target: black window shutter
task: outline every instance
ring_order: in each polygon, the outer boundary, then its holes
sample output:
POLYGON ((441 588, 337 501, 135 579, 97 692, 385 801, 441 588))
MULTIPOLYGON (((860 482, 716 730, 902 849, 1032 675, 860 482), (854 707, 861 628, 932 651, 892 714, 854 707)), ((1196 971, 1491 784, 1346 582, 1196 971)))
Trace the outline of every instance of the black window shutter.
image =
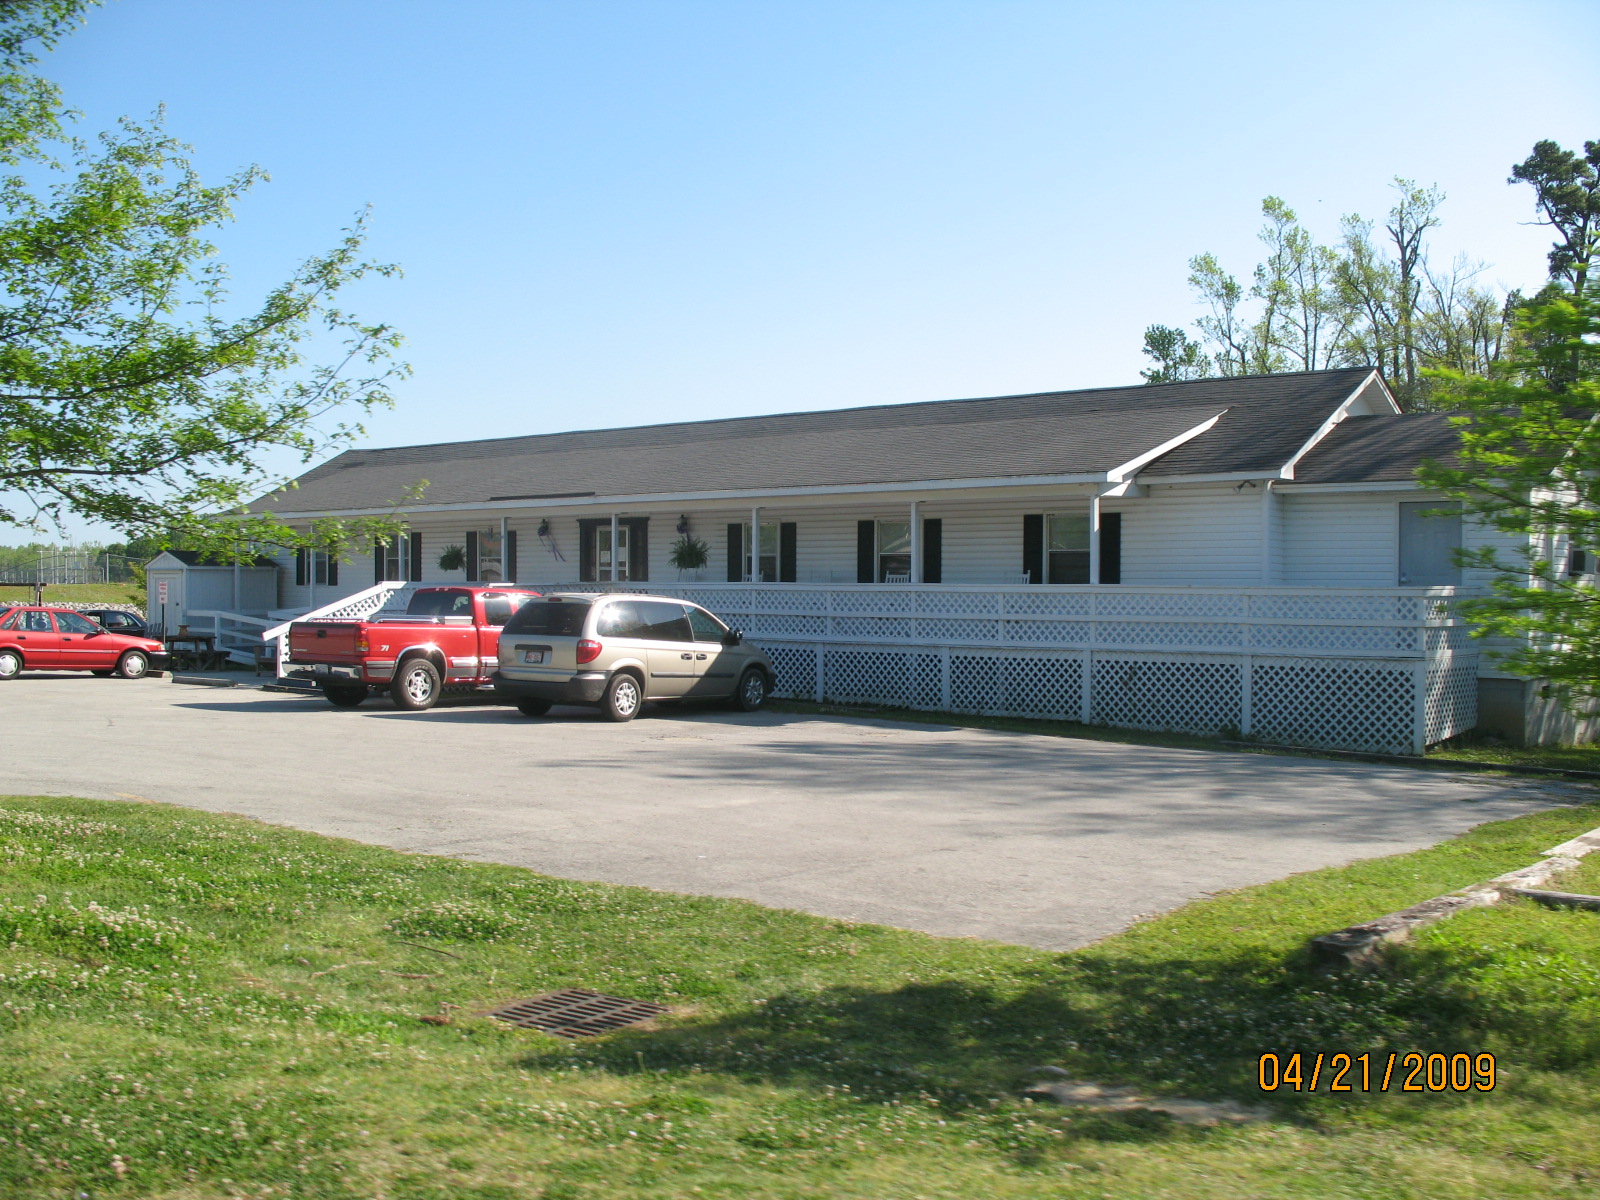
POLYGON ((327 557, 326 581, 328 585, 333 586, 338 584, 338 558, 336 552, 328 551, 327 557))
POLYGON ((1100 544, 1100 584, 1121 584, 1122 533, 1122 512, 1102 512, 1101 517, 1100 544))
POLYGON ((629 555, 628 570, 630 581, 648 581, 648 518, 631 518, 626 523, 630 529, 629 538, 629 555))
POLYGON ((579 578, 581 582, 593 582, 597 580, 596 550, 596 530, 603 524, 609 526, 609 520, 593 519, 579 519, 579 578))
POLYGON ((938 518, 923 519, 922 530, 922 549, 923 583, 942 583, 942 519, 938 518))
POLYGON ((778 582, 797 582, 797 523, 787 522, 779 525, 779 565, 778 582))
POLYGON ((373 581, 375 585, 384 582, 384 569, 386 558, 386 543, 380 539, 375 539, 373 554, 373 581))
POLYGON ((871 520, 859 520, 858 524, 857 545, 857 583, 876 582, 875 560, 875 522, 871 520))
POLYGON ((1028 582, 1039 585, 1047 580, 1044 568, 1044 525, 1045 519, 1043 514, 1025 514, 1023 518, 1023 570, 1029 573, 1028 582))
POLYGON ((307 549, 302 547, 297 549, 295 553, 295 584, 302 587, 307 585, 309 580, 309 558, 307 549))
POLYGON ((479 577, 479 540, 477 531, 466 531, 465 540, 466 566, 465 568, 467 581, 477 581, 479 577))
POLYGON ((505 537, 503 568, 503 575, 506 582, 515 582, 517 577, 517 534, 515 530, 507 530, 505 537))
POLYGON ((410 536, 409 555, 409 580, 413 582, 420 582, 423 578, 423 541, 421 532, 412 532, 410 536))
POLYGON ((738 523, 730 523, 727 527, 727 582, 742 582, 745 574, 743 548, 742 525, 738 523))

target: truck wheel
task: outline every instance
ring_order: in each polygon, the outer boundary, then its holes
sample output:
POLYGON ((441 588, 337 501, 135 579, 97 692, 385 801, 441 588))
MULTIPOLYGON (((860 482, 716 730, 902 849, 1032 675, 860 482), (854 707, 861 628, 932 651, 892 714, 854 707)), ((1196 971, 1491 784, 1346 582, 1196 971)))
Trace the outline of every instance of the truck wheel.
POLYGON ((353 708, 359 706, 366 698, 369 690, 364 686, 330 686, 323 689, 325 698, 334 706, 342 708, 353 708))
POLYGON ((757 711, 765 704, 769 691, 767 677, 763 671, 755 667, 750 667, 743 673, 732 699, 733 706, 740 711, 747 712, 757 711))
POLYGON ((617 672, 609 681, 602 700, 602 710, 608 719, 615 722, 628 722, 636 716, 642 704, 643 698, 640 683, 635 676, 626 672, 617 672))
POLYGON ((395 705, 403 709, 417 711, 429 709, 436 703, 442 691, 442 683, 438 670, 426 658, 414 658, 404 663, 395 677, 390 690, 395 705))
POLYGON ((552 703, 545 700, 527 697, 516 700, 516 707, 521 714, 528 717, 538 717, 546 715, 552 707, 552 703))
POLYGON ((130 650, 121 657, 115 669, 117 674, 126 679, 138 679, 143 677, 149 672, 149 659, 142 651, 130 650))

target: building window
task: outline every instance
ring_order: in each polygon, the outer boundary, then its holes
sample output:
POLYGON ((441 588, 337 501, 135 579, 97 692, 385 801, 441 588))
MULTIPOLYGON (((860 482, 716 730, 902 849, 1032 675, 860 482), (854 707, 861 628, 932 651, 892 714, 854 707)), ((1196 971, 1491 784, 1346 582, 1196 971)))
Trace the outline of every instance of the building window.
POLYGON ((1047 549, 1046 582, 1053 584, 1086 584, 1090 582, 1090 521, 1088 511, 1073 513, 1053 513, 1046 516, 1047 549))
POLYGON ((619 524, 615 531, 617 542, 614 548, 612 544, 613 531, 609 524, 595 528, 595 552, 596 580, 602 582, 620 582, 629 580, 630 528, 619 524))
POLYGON ((399 581, 408 579, 409 575, 407 556, 407 543, 405 537, 397 537, 383 544, 381 548, 382 563, 379 582, 388 581, 399 581))
POLYGON ((911 528, 908 520, 877 520, 876 525, 876 580, 883 583, 894 576, 896 582, 909 581, 912 567, 911 558, 911 528))
POLYGON ((1594 562, 1592 557, 1587 551, 1576 548, 1569 549, 1567 569, 1567 576, 1572 577, 1579 577, 1594 572, 1594 562))
POLYGON ((338 584, 338 559, 324 551, 301 548, 296 550, 295 567, 295 586, 329 586, 338 584))
POLYGON ((755 562, 751 561, 749 550, 754 546, 750 524, 742 525, 742 544, 746 549, 744 572, 746 578, 762 582, 777 582, 780 578, 780 562, 779 557, 780 537, 779 522, 761 522, 760 527, 760 543, 755 555, 755 562))
POLYGON ((477 569, 473 579, 480 582, 491 583, 504 582, 502 537, 500 528, 496 526, 476 531, 477 561, 477 569))

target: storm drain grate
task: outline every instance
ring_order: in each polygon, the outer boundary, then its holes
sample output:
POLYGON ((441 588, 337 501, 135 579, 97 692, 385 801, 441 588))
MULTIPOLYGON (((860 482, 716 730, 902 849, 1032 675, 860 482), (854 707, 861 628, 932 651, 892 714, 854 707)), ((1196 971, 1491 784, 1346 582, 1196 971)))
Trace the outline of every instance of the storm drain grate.
POLYGON ((646 1021, 669 1011, 667 1006, 611 996, 584 989, 567 989, 514 1003, 490 1011, 487 1015, 515 1025, 565 1037, 591 1036, 646 1021))

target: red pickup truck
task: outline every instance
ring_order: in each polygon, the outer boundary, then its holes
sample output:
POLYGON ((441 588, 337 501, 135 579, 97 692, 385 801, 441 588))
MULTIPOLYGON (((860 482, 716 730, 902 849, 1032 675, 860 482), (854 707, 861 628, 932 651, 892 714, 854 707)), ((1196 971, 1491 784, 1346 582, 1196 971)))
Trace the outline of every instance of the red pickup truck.
POLYGON ((413 710, 429 709, 443 693, 492 689, 501 628, 517 609, 540 593, 523 589, 500 587, 437 586, 418 589, 411 597, 405 615, 369 621, 332 619, 301 620, 290 625, 287 676, 316 682, 329 702, 342 708, 358 706, 371 692, 387 690, 398 707, 413 710))

